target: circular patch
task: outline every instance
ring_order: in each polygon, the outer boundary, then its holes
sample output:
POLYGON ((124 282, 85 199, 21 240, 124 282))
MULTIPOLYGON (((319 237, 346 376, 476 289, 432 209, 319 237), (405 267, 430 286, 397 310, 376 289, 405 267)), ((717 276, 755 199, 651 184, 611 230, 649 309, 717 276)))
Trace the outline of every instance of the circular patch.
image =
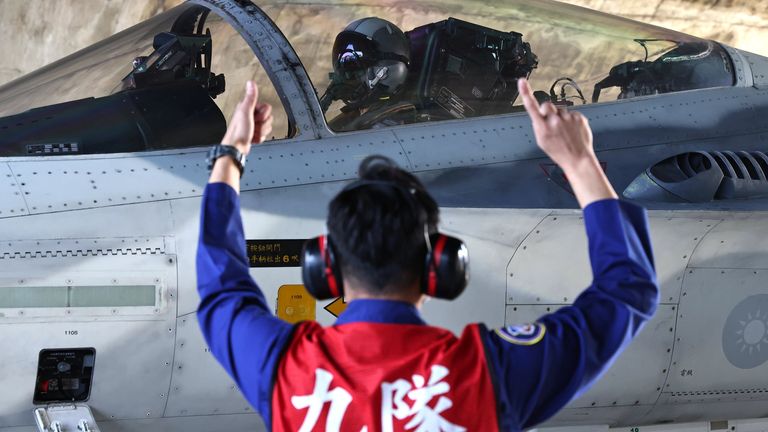
POLYGON ((540 323, 534 323, 517 326, 508 326, 494 331, 500 336, 500 337, 508 342, 520 345, 533 345, 542 340, 546 332, 546 327, 540 323))
POLYGON ((724 354, 730 363, 741 369, 751 369, 761 365, 768 361, 768 294, 761 294, 748 297, 739 303, 728 316, 723 330, 722 341, 724 354))

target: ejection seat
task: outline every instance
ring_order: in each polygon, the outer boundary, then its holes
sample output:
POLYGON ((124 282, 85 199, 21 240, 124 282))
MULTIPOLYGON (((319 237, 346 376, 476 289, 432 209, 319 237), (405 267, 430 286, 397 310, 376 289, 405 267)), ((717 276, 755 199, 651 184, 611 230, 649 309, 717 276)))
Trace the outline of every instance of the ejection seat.
POLYGON ((499 31, 453 18, 419 27, 405 33, 411 44, 411 74, 401 94, 412 103, 420 116, 429 116, 430 120, 464 118, 507 113, 512 111, 512 104, 517 96, 516 82, 518 78, 528 77, 538 62, 528 43, 524 42, 520 33, 499 31))

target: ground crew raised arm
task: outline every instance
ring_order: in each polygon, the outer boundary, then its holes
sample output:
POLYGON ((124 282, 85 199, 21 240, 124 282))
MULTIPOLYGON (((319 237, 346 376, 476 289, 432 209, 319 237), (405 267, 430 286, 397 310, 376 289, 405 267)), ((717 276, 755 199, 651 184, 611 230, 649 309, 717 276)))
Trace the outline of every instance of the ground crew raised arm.
POLYGON ((655 311, 658 301, 658 290, 645 211, 638 206, 618 200, 593 151, 591 133, 586 120, 580 113, 557 109, 552 103, 539 106, 526 81, 520 81, 520 94, 532 120, 535 135, 540 146, 564 171, 584 211, 593 281, 572 305, 542 317, 535 323, 495 330, 486 337, 487 352, 496 369, 498 406, 503 430, 516 430, 531 427, 547 419, 583 391, 608 367, 619 352, 626 346, 655 311))
POLYGON ((514 429, 513 424, 525 429, 547 419, 590 385, 631 340, 654 312, 658 300, 644 215, 640 208, 614 200, 603 200, 591 204, 583 211, 590 244, 589 254, 594 276, 592 285, 579 296, 572 305, 542 317, 535 323, 524 326, 502 328, 490 333, 486 340, 487 353, 496 367, 496 374, 499 384, 497 394, 504 430, 514 429))
POLYGON ((350 304, 334 325, 325 329, 314 321, 290 325, 273 316, 260 290, 249 274, 238 196, 242 158, 271 128, 270 107, 257 103, 257 90, 250 84, 230 123, 223 145, 212 150, 213 170, 203 200, 197 268, 200 303, 198 314, 202 331, 212 351, 271 430, 328 431, 493 431, 518 431, 546 420, 592 383, 648 320, 656 308, 658 293, 644 209, 618 200, 594 155, 590 130, 585 117, 545 104, 539 107, 524 80, 519 86, 540 147, 564 170, 583 209, 594 281, 572 304, 529 324, 490 330, 483 325, 469 324, 460 336, 424 323, 418 311, 426 295, 444 298, 458 297, 465 285, 461 241, 438 232, 438 206, 417 178, 382 157, 367 158, 360 166, 360 179, 343 189, 328 206, 328 234, 307 243, 304 255, 304 279, 308 289, 319 298, 343 294, 350 304))

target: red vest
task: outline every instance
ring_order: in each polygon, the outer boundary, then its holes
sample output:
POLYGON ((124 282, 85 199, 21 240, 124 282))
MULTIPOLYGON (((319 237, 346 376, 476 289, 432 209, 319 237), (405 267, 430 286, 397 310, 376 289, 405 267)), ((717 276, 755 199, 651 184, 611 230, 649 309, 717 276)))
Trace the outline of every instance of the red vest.
POLYGON ((305 322, 298 325, 291 341, 279 364, 272 394, 272 422, 274 431, 336 431, 369 432, 412 431, 419 432, 462 431, 498 431, 495 396, 478 325, 467 326, 459 339, 445 329, 427 326, 403 324, 351 323, 325 328, 314 322, 305 322))

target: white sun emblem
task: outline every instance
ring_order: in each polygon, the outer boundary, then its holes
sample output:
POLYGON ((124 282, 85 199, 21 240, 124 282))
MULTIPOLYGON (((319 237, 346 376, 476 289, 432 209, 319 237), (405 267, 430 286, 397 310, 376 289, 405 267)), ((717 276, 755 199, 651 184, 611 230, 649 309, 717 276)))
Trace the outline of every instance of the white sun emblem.
POLYGON ((762 349, 768 349, 768 310, 763 315, 759 309, 754 313, 748 313, 746 319, 738 323, 743 327, 735 332, 740 336, 737 342, 740 346, 740 350, 751 355, 755 352, 761 352, 762 349))
POLYGON ((737 304, 726 319, 722 335, 722 344, 723 352, 728 361, 735 366, 742 369, 751 369, 768 362, 768 294, 758 294, 747 297, 737 304))

